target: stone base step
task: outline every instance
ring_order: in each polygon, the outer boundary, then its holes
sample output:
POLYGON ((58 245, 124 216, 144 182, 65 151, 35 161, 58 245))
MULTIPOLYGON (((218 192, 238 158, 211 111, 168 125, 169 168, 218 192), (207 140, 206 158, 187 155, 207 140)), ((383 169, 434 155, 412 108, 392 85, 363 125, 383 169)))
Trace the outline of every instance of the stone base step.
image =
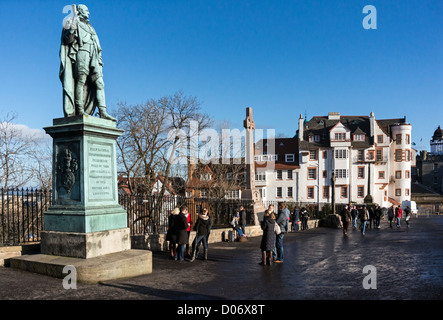
POLYGON ((57 256, 41 254, 27 255, 10 259, 10 266, 14 268, 40 274, 42 274, 58 278, 63 278, 67 276, 69 272, 63 273, 64 266, 71 266, 75 267, 77 279, 78 282, 87 283, 97 283, 103 281, 126 278, 152 273, 152 252, 147 250, 128 250, 87 259, 57 256))
POLYGON ((9 259, 13 257, 17 257, 23 255, 23 254, 34 253, 38 253, 40 250, 40 244, 38 243, 32 243, 24 245, 6 246, 0 246, 0 266, 9 266, 9 259))
POLYGON ((0 250, 0 266, 9 266, 9 259, 13 257, 16 257, 21 256, 21 251, 15 251, 1 252, 0 250))

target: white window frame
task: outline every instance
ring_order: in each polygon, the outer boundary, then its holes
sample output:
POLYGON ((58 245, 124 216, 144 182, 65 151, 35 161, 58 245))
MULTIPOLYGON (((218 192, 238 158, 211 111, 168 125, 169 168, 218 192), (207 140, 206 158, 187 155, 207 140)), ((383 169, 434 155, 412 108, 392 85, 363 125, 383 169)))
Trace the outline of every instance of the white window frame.
POLYGON ((347 178, 349 177, 348 173, 348 169, 335 169, 335 175, 337 179, 347 178))
POLYGON ((285 154, 285 162, 295 162, 295 154, 285 154))
POLYGON ((337 159, 347 159, 349 153, 347 149, 336 149, 334 153, 334 158, 337 159))

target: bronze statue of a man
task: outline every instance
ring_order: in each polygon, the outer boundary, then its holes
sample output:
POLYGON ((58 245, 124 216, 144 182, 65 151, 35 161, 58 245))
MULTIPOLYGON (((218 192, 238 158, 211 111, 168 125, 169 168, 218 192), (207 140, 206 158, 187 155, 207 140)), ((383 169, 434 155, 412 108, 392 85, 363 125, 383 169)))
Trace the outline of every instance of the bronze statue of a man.
POLYGON ((60 77, 63 87, 63 102, 64 116, 67 117, 78 115, 92 115, 97 106, 99 110, 100 117, 111 120, 117 120, 106 112, 106 108, 104 86, 102 70, 103 66, 102 57, 102 50, 96 33, 94 29, 89 23, 89 9, 84 5, 73 5, 74 18, 67 20, 62 32, 60 54, 61 63, 60 70, 60 77))

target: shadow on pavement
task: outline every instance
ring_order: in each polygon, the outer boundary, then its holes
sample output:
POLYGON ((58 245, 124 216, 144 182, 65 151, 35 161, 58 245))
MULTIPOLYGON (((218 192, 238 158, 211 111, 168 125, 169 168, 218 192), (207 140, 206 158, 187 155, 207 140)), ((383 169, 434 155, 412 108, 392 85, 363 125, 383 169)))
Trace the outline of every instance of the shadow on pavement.
POLYGON ((168 290, 158 289, 150 287, 132 284, 120 284, 100 283, 101 286, 109 287, 119 289, 125 290, 139 294, 142 294, 148 296, 145 298, 156 297, 162 299, 185 300, 226 300, 216 296, 201 294, 168 290))

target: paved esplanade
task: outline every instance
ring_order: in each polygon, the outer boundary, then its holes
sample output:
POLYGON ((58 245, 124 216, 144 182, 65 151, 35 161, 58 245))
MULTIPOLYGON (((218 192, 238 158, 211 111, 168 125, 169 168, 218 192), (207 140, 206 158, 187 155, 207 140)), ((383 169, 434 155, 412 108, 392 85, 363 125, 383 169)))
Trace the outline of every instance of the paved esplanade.
POLYGON ((411 218, 411 228, 407 229, 404 220, 401 228, 389 229, 387 221, 382 221, 382 230, 369 229, 364 237, 357 231, 349 230, 349 236, 344 238, 341 230, 322 228, 287 234, 284 239, 285 249, 285 263, 268 266, 259 266, 260 253, 259 248, 260 237, 251 239, 247 242, 224 243, 210 244, 209 261, 179 262, 168 259, 164 253, 154 253, 153 273, 145 276, 96 284, 78 284, 76 289, 63 289, 62 280, 9 268, 0 267, 0 288, 9 288, 0 292, 0 299, 211 299, 255 300, 296 299, 415 299, 443 299, 443 216, 411 218), (376 289, 364 289, 364 277, 375 273, 363 273, 364 267, 369 265, 376 268, 376 289))

